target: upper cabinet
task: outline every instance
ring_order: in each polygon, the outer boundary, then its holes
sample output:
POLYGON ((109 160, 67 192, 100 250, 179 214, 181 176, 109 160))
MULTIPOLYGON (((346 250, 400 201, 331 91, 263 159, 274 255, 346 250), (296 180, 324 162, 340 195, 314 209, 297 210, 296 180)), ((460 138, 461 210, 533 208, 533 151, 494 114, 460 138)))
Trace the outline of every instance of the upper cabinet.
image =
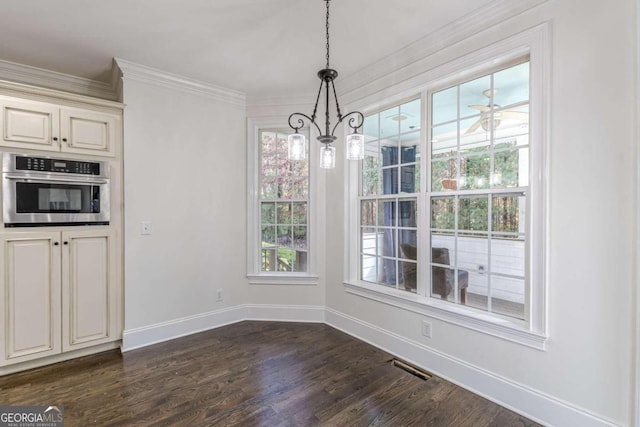
POLYGON ((36 101, 30 101, 9 97, 0 97, 0 128, 2 132, 1 146, 19 148, 93 155, 114 156, 121 127, 121 115, 99 110, 60 106, 36 101))

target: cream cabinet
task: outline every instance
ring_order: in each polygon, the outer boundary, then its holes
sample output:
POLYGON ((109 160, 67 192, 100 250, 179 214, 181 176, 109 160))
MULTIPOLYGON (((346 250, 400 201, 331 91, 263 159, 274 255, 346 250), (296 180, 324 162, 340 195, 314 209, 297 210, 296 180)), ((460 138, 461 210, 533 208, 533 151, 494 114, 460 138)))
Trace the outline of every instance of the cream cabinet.
POLYGON ((3 299, 0 308, 0 323, 5 334, 0 341, 0 365, 9 365, 118 340, 122 337, 118 329, 121 297, 117 276, 115 231, 108 229, 83 229, 78 230, 42 232, 18 232, 4 234, 1 241, 2 276, 4 280, 3 299))
POLYGON ((2 138, 0 145, 8 147, 93 155, 115 156, 115 148, 118 142, 121 116, 104 111, 61 106, 42 102, 25 100, 9 97, 1 97, 0 102, 1 113, 0 126, 2 130, 2 138))

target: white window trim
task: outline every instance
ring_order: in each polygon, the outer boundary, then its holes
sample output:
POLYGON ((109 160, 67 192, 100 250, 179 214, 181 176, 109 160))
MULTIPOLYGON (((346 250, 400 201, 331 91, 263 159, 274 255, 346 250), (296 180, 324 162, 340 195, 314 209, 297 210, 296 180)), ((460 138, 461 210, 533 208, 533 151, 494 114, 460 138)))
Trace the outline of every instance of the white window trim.
MULTIPOLYGON (((548 159, 550 62, 550 26, 546 23, 434 68, 409 80, 365 98, 347 107, 369 112, 401 101, 419 93, 423 94, 423 105, 427 105, 426 93, 436 88, 464 80, 466 76, 474 75, 485 71, 489 72, 497 66, 526 55, 530 57, 530 106, 532 113, 529 125, 531 143, 530 154, 532 167, 529 188, 531 205, 527 235, 530 240, 527 264, 531 286, 526 295, 529 312, 525 316, 529 322, 489 314, 469 307, 447 303, 431 298, 359 280, 358 262, 358 200, 359 164, 347 165, 345 185, 345 271, 344 284, 348 293, 377 301, 540 350, 544 350, 548 335, 547 267, 549 255, 548 244, 548 202, 549 192, 548 159)), ((425 120, 427 108, 423 108, 423 128, 426 133, 425 120)), ((424 224, 424 218, 419 217, 420 224, 424 224)), ((421 196, 418 204, 424 203, 421 196)), ((419 207, 420 216, 424 209, 419 207)))
POLYGON ((259 240, 261 235, 260 224, 260 205, 259 164, 260 130, 271 129, 288 129, 287 117, 265 117, 263 118, 248 118, 247 123, 247 277, 251 285, 317 285, 319 280, 317 273, 319 265, 318 220, 316 211, 318 190, 317 155, 313 142, 313 135, 310 135, 309 163, 309 179, 308 232, 308 272, 261 272, 259 249, 259 240))

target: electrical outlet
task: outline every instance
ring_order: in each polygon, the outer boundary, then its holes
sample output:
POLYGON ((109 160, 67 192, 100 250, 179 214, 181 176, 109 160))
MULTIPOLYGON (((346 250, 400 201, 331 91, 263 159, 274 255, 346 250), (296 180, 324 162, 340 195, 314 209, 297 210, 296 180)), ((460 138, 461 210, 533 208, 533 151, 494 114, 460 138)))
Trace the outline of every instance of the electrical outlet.
POLYGON ((151 235, 152 233, 152 225, 150 221, 142 221, 141 224, 141 232, 140 230, 141 235, 151 235))
POLYGON ((218 289, 217 292, 217 301, 223 301, 223 289, 218 289))
POLYGON ((431 338, 432 334, 432 327, 431 323, 423 320, 422 323, 422 335, 428 338, 431 338))

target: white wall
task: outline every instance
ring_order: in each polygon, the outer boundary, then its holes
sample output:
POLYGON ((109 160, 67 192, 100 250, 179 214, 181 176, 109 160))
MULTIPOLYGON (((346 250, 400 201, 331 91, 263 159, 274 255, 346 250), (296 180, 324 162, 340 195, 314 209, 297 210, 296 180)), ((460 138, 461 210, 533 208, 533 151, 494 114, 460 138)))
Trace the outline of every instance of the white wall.
POLYGON ((128 331, 199 315, 244 303, 246 299, 246 182, 245 167, 246 155, 244 106, 175 85, 158 84, 151 79, 130 78, 124 70, 124 101, 126 105, 124 116, 125 242, 125 345, 128 331), (152 235, 141 236, 140 221, 152 221, 152 235), (216 289, 224 289, 224 302, 216 302, 216 289))
MULTIPOLYGON (((416 361, 426 366, 439 355, 522 389, 528 393, 595 415, 600 421, 628 425, 632 424, 633 362, 633 244, 635 185, 634 97, 635 11, 633 0, 609 2, 574 0, 552 0, 538 7, 434 54, 425 60, 357 88, 348 96, 352 104, 365 97, 373 97, 384 88, 412 77, 418 68, 423 72, 546 21, 550 22, 552 31, 550 114, 549 210, 548 321, 549 338, 546 351, 536 350, 431 318, 433 337, 429 339, 421 335, 422 315, 347 293, 343 284, 344 242, 344 169, 338 168, 327 174, 327 238, 327 265, 335 267, 327 269, 327 306, 338 313, 429 349, 415 356, 416 361)), ((514 408, 545 418, 540 408, 527 409, 528 402, 521 401, 514 408)), ((464 376, 452 369, 443 368, 438 374, 465 382, 464 376)), ((500 400, 498 393, 488 396, 500 400)))

